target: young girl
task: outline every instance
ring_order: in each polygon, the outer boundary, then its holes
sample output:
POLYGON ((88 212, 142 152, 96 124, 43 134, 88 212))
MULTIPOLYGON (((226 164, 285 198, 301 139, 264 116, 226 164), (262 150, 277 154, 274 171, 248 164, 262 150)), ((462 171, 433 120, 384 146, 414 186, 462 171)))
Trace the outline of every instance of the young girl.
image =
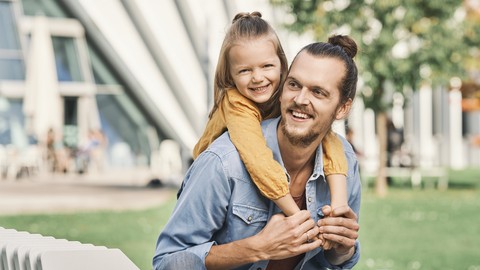
MULTIPOLYGON (((194 149, 193 155, 194 159, 202 152, 218 137, 228 129, 231 140, 236 147, 253 181, 263 195, 275 202, 287 217, 301 210, 299 206, 305 209, 303 194, 290 194, 287 178, 284 170, 280 164, 274 160, 271 150, 267 147, 260 124, 263 119, 279 116, 279 110, 278 97, 285 78, 288 72, 288 64, 284 51, 274 30, 261 16, 259 12, 241 13, 236 15, 222 45, 216 70, 214 88, 214 105, 204 132, 194 149)), ((324 138, 322 143, 324 154, 324 169, 331 195, 331 209, 347 204, 346 179, 347 163, 343 150, 343 145, 333 132, 329 132, 324 138)), ((330 246, 326 245, 325 250, 330 246)))

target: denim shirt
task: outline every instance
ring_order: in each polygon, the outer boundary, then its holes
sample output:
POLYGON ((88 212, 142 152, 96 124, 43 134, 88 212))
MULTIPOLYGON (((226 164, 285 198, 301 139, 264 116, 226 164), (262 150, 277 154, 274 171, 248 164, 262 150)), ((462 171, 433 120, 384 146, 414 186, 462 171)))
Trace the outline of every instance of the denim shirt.
MULTIPOLYGON (((196 254, 204 263, 212 245, 219 245, 246 238, 258 234, 266 224, 270 217, 280 211, 273 202, 262 196, 251 179, 235 148, 226 132, 210 145, 211 146, 198 157, 187 172, 174 210, 168 222, 159 236, 153 261, 154 268, 161 264, 162 259, 169 254, 186 250, 196 254)), ((316 223, 323 216, 322 206, 330 204, 330 194, 323 170, 322 151, 321 146, 317 149, 314 170, 306 185, 306 193, 307 207, 316 223)), ((349 199, 349 205, 358 216, 360 207, 361 191, 361 182, 359 176, 358 164, 352 147, 345 139, 339 136, 342 140, 348 164, 347 184, 349 199)), ((307 253, 296 269, 350 269, 358 262, 360 253, 359 242, 357 241, 354 255, 351 259, 340 266, 331 265, 326 259, 322 249, 318 248, 307 253)), ((264 121, 261 126, 268 146, 272 150, 274 158, 283 166, 277 138, 277 129, 279 118, 264 121)), ((263 269, 267 267, 268 261, 259 261, 253 264, 244 265, 235 269, 263 269)))

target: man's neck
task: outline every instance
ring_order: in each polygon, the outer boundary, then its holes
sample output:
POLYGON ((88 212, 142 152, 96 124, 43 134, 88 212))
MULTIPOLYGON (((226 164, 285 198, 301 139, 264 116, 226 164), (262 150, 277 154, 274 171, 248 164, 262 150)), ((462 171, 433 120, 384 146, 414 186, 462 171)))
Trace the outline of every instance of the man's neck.
POLYGON ((308 146, 304 146, 292 145, 288 139, 283 134, 279 129, 277 133, 280 151, 284 165, 290 177, 290 193, 294 196, 299 196, 304 192, 306 183, 314 170, 316 153, 319 143, 320 142, 314 142, 308 146))

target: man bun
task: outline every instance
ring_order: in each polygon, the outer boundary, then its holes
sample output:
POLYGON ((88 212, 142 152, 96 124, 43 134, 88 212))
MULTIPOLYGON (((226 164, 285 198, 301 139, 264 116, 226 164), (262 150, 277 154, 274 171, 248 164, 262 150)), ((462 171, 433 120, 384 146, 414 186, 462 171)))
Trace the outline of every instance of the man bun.
POLYGON ((345 52, 349 57, 354 58, 356 55, 358 50, 357 45, 353 39, 348 36, 344 35, 334 35, 330 37, 329 36, 328 43, 330 43, 330 44, 342 47, 345 52))

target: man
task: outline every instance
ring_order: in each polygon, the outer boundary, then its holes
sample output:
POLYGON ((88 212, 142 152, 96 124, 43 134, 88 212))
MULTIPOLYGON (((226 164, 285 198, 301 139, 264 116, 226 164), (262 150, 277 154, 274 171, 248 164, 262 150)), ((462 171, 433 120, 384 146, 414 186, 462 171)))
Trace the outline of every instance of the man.
POLYGON ((303 210, 290 217, 278 214, 278 210, 272 202, 263 197, 252 182, 235 148, 226 133, 221 136, 203 153, 193 163, 186 175, 176 207, 158 240, 153 263, 155 269, 300 269, 352 268, 359 260, 358 229, 357 217, 359 212, 361 192, 357 161, 350 145, 343 138, 345 151, 349 166, 347 180, 350 205, 330 210, 330 196, 323 172, 321 142, 334 120, 343 118, 348 114, 355 94, 357 78, 357 69, 352 59, 356 53, 356 44, 347 36, 334 36, 326 43, 313 43, 302 49, 293 61, 280 98, 282 117, 264 121, 262 125, 264 135, 275 159, 284 166, 290 182, 290 193, 295 197, 303 210), (322 250, 323 239, 333 241, 333 249, 322 250))

